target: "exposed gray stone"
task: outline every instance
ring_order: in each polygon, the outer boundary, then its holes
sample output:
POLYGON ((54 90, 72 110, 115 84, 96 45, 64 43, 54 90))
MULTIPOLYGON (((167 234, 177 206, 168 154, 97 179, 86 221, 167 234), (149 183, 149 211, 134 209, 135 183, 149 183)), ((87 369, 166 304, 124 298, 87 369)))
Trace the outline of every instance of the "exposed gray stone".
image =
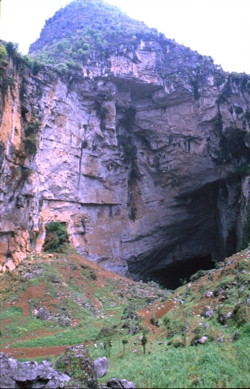
POLYGON ((132 389, 136 388, 133 382, 125 380, 126 379, 119 379, 113 378, 109 380, 107 384, 107 387, 113 389, 132 389))
POLYGON ((207 310, 205 310, 204 315, 205 317, 210 318, 214 315, 214 310, 215 309, 211 308, 207 310))
POLYGON ((208 291, 207 293, 206 291, 205 297, 209 298, 214 296, 213 292, 212 291, 208 291))
POLYGON ((66 383, 70 381, 70 377, 64 373, 56 371, 48 362, 44 361, 40 363, 30 361, 26 362, 20 362, 13 358, 9 358, 6 354, 0 352, 0 388, 16 388, 45 389, 64 388, 66 383))
POLYGON ((205 344, 207 342, 208 338, 207 336, 201 336, 203 337, 199 338, 197 342, 200 344, 205 344))
POLYGON ((37 311, 35 316, 39 319, 43 320, 47 320, 49 317, 49 313, 47 309, 43 307, 40 307, 37 311))
POLYGON ((109 365, 108 359, 105 357, 100 357, 95 360, 94 361, 94 367, 98 378, 99 377, 103 377, 106 373, 108 369, 109 365))

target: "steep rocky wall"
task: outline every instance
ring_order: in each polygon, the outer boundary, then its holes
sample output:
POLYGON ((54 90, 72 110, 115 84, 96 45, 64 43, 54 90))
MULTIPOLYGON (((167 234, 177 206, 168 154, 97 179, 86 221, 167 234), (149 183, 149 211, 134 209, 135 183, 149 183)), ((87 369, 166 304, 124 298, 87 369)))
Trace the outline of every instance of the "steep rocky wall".
POLYGON ((45 224, 56 220, 66 223, 71 243, 84 256, 112 270, 138 277, 145 277, 178 261, 207 257, 221 258, 235 251, 240 242, 242 221, 245 217, 249 194, 249 180, 238 173, 239 168, 249 162, 250 154, 248 141, 250 102, 250 80, 246 75, 227 74, 213 64, 204 62, 202 67, 191 61, 189 71, 179 63, 176 73, 172 73, 171 50, 176 54, 176 48, 155 46, 154 42, 142 42, 134 49, 124 49, 110 56, 106 61, 86 66, 78 74, 60 76, 49 70, 33 75, 26 69, 18 71, 11 61, 8 70, 15 83, 1 93, 0 172, 1 176, 0 201, 0 257, 3 268, 12 267, 32 250, 41 251, 45 240, 45 224))

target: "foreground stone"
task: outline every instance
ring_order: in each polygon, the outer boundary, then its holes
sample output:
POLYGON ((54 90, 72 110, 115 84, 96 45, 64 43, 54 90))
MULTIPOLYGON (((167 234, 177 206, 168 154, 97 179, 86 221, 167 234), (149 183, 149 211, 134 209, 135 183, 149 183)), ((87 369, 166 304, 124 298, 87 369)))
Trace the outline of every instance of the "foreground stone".
POLYGON ((94 362, 94 367, 98 378, 99 377, 103 377, 106 373, 108 369, 109 365, 108 359, 105 357, 98 357, 94 362))
POLYGON ((60 357, 57 361, 55 367, 64 372, 68 374, 73 379, 70 383, 70 387, 75 388, 87 388, 94 389, 98 387, 97 380, 97 376, 93 362, 89 355, 87 350, 84 345, 80 345, 67 348, 65 354, 60 357))
POLYGON ((120 379, 112 378, 112 379, 108 381, 107 386, 108 388, 115 389, 135 389, 135 384, 134 386, 133 382, 125 380, 126 379, 120 379))
POLYGON ((49 363, 45 361, 38 363, 34 361, 20 362, 13 358, 9 358, 6 354, 0 352, 0 388, 30 388, 45 389, 64 388, 66 383, 70 381, 70 377, 64 373, 56 371, 49 363))
POLYGON ((67 348, 66 353, 57 360, 54 368, 49 362, 43 361, 40 363, 33 361, 21 362, 3 353, 0 353, 0 389, 19 389, 23 388, 36 389, 57 389, 61 388, 76 389, 134 389, 135 385, 131 382, 124 379, 119 379, 113 378, 107 382, 107 385, 98 385, 97 376, 102 377, 106 372, 108 368, 108 361, 106 357, 96 359, 94 362, 90 359, 87 349, 82 345, 67 348))

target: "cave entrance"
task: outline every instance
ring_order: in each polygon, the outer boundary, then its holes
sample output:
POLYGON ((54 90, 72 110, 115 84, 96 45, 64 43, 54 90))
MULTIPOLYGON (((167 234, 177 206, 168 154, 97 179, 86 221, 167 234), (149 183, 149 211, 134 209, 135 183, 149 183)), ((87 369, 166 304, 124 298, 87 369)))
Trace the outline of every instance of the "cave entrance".
POLYGON ((168 289, 175 289, 183 284, 183 280, 188 281, 192 275, 196 273, 199 270, 209 270, 215 267, 214 260, 213 262, 210 255, 202 257, 189 259, 184 261, 179 261, 172 264, 163 269, 157 270, 151 273, 150 279, 157 282, 164 287, 168 289))

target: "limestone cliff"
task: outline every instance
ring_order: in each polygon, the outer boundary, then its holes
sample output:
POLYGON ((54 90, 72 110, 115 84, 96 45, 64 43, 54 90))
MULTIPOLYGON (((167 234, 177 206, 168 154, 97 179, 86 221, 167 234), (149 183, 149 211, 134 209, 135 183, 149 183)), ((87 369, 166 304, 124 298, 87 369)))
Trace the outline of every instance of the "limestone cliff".
POLYGON ((93 53, 73 71, 60 73, 47 66, 44 70, 33 71, 11 54, 0 75, 2 83, 0 102, 0 257, 3 269, 12 268, 32 250, 42 251, 46 235, 45 226, 49 221, 58 221, 66 223, 72 245, 87 258, 109 269, 140 278, 150 276, 178 262, 199 258, 223 258, 236 250, 241 240, 242 224, 246 216, 250 184, 249 177, 239 173, 250 160, 249 123, 250 111, 250 77, 244 74, 229 74, 213 64, 212 60, 175 43, 154 32, 135 35, 133 41, 127 44, 121 42, 106 52, 106 56, 96 60, 93 53))

